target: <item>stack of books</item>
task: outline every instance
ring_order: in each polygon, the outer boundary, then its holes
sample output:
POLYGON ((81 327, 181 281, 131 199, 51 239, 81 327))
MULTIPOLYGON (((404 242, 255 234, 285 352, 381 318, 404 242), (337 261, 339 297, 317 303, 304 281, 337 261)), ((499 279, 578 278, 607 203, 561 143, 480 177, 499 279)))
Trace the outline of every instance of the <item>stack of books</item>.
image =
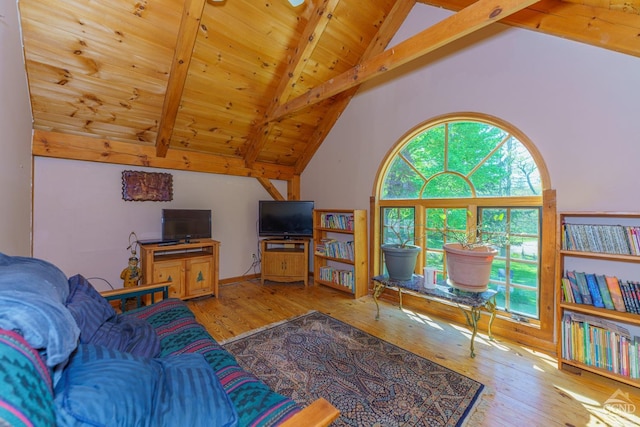
POLYGON ((640 255, 640 227, 632 226, 610 225, 572 224, 566 223, 562 225, 562 247, 566 250, 615 254, 640 255))
POLYGON ((334 214, 321 214, 320 220, 320 224, 322 228, 327 228, 345 230, 352 231, 354 222, 354 214, 334 214))
POLYGON ((640 360, 640 338, 631 334, 629 330, 618 324, 595 317, 569 312, 565 312, 562 321, 563 359, 572 360, 594 367, 606 370, 613 373, 634 379, 640 378, 640 374, 638 365, 640 360))
POLYGON ((563 299, 565 302, 590 305, 595 307, 631 313, 640 314, 640 282, 620 280, 616 277, 596 274, 573 271, 567 271, 562 279, 562 285, 563 299))

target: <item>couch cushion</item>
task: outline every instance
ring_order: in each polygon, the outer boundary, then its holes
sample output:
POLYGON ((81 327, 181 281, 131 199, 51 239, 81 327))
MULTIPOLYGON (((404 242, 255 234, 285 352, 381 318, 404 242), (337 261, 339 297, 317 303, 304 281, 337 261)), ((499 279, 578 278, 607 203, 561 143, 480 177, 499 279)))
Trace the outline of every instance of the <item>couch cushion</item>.
POLYGON ((79 331, 73 318, 68 310, 63 306, 68 294, 68 285, 66 277, 58 268, 45 261, 33 258, 11 257, 0 253, 0 328, 14 331, 23 336, 30 345, 41 352, 45 359, 47 366, 53 367, 64 363, 77 344, 79 331))
POLYGON ((11 331, 0 330, 0 425, 21 426, 55 426, 55 416, 53 408, 53 397, 51 379, 44 363, 35 350, 31 348, 21 336, 11 331))
POLYGON ((236 412, 213 371, 200 354, 188 354, 160 359, 144 358, 99 346, 81 344, 73 355, 55 389, 55 400, 59 425, 81 425, 104 426, 111 425, 134 426, 236 426, 238 421, 236 412))
POLYGON ((161 343, 161 356, 189 353, 201 353, 215 371, 222 385, 238 411, 240 426, 272 426, 277 425, 302 409, 293 400, 273 391, 253 374, 242 369, 232 355, 219 345, 196 319, 194 315, 183 301, 175 299, 167 299, 153 305, 128 312, 127 315, 146 319, 155 329, 161 343))
POLYGON ((82 275, 75 275, 69 279, 69 285, 70 293, 66 305, 76 321, 80 329, 80 343, 100 345, 117 350, 131 353, 138 356, 153 357, 159 353, 160 349, 159 339, 150 324, 144 320, 129 316, 119 316, 106 299, 102 297, 82 275))

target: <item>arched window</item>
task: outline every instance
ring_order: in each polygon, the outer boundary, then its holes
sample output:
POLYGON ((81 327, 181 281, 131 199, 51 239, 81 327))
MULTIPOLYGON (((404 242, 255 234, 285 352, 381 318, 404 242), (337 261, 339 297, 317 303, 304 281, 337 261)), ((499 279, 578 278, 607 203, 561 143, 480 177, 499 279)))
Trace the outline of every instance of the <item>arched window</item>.
MULTIPOLYGON (((493 117, 471 113, 465 113, 440 117, 421 124, 401 138, 387 156, 380 168, 375 188, 377 243, 391 242, 391 233, 383 218, 403 218, 415 236, 426 236, 415 240, 423 249, 417 272, 425 265, 438 269, 441 280, 445 278, 446 265, 442 247, 446 240, 438 230, 443 228, 463 230, 478 226, 489 218, 504 217, 503 227, 511 236, 511 243, 503 248, 493 263, 490 287, 498 291, 497 303, 500 310, 516 320, 537 324, 543 320, 554 321, 551 309, 551 319, 546 319, 548 310, 541 314, 541 306, 553 298, 553 275, 544 278, 551 280, 551 291, 542 291, 543 276, 550 273, 541 271, 543 243, 543 219, 547 218, 545 226, 553 228, 554 224, 544 213, 544 194, 551 184, 543 161, 532 142, 512 125, 493 117)), ((374 267, 379 274, 383 269, 379 252, 374 267)), ((552 253, 545 255, 554 259, 552 253)))

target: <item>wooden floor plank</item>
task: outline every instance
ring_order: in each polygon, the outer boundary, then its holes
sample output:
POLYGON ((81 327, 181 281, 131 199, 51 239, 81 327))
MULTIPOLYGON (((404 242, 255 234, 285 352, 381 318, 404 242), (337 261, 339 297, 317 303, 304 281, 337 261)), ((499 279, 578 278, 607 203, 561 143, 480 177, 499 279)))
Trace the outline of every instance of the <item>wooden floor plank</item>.
POLYGON ((380 301, 380 321, 375 320, 376 307, 371 295, 356 300, 345 294, 327 287, 311 284, 306 288, 300 283, 281 284, 270 282, 261 285, 257 279, 221 286, 220 298, 205 298, 188 302, 198 319, 217 340, 222 341, 237 335, 314 310, 322 312, 483 383, 488 388, 483 401, 473 418, 475 425, 490 426, 640 426, 640 390, 585 371, 580 375, 558 370, 555 356, 496 337, 496 341, 490 341, 484 331, 480 331, 475 342, 476 358, 469 358, 470 331, 466 326, 440 319, 428 313, 419 313, 405 309, 401 310, 393 302, 380 301), (617 414, 605 408, 606 401, 617 391, 627 394, 636 406, 635 412, 630 414, 617 414))

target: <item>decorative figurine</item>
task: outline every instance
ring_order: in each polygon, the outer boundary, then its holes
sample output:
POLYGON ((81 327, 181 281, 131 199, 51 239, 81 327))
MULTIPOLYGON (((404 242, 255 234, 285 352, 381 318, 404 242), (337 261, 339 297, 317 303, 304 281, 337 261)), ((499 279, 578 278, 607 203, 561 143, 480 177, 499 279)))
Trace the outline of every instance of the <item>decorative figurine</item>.
POLYGON ((138 266, 138 258, 134 256, 129 258, 128 267, 124 269, 121 273, 120 278, 124 280, 124 288, 130 287, 137 286, 141 278, 140 269, 138 266))

